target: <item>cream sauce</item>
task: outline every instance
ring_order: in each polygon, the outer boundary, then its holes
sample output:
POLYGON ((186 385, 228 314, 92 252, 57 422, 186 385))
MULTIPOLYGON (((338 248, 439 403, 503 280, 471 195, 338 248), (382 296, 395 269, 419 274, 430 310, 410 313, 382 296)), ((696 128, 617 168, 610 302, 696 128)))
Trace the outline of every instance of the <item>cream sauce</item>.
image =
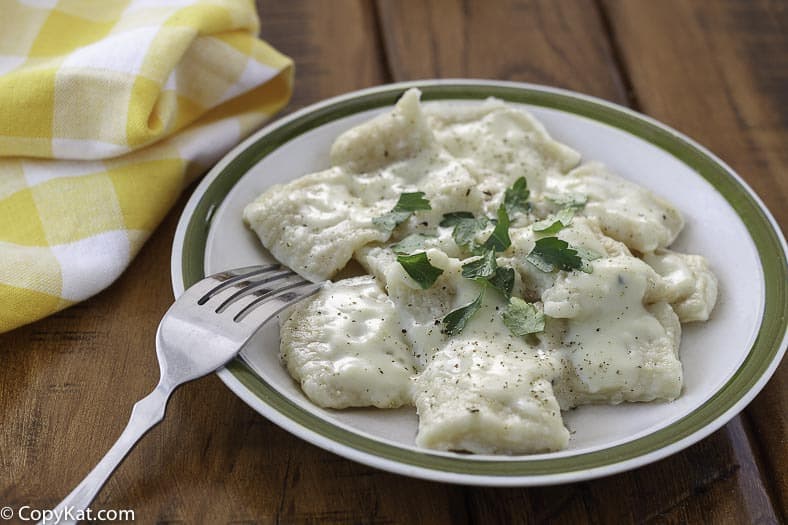
MULTIPOLYGON (((681 326, 674 310, 690 319, 707 318, 716 298, 716 280, 702 258, 665 251, 684 224, 678 211, 662 199, 592 163, 576 167, 580 155, 550 138, 540 123, 525 112, 495 101, 459 108, 438 104, 423 112, 414 89, 403 96, 395 110, 340 135, 331 151, 333 168, 269 190, 246 209, 245 218, 279 260, 312 278, 328 278, 354 256, 371 276, 331 283, 316 296, 297 305, 281 327, 282 359, 311 401, 327 407, 416 405, 420 420, 417 443, 428 448, 514 454, 556 450, 566 447, 569 438, 560 412, 580 404, 673 399, 681 393, 682 373, 678 353, 681 326), (525 176, 531 189, 531 211, 513 216, 509 232, 513 245, 497 255, 498 265, 515 269, 514 296, 530 301, 547 316, 544 333, 515 337, 500 315, 509 303, 495 288, 487 287, 480 307, 460 334, 449 337, 441 320, 450 312, 473 302, 483 286, 461 276, 462 266, 472 259, 452 238, 452 227, 438 227, 444 213, 462 211, 493 218, 507 188, 520 176, 525 176), (544 234, 533 230, 533 223, 558 210, 554 198, 583 194, 589 201, 557 236, 590 257, 589 270, 543 272, 525 258, 544 234), (398 263, 391 246, 414 232, 426 235, 418 248, 442 274, 429 289, 423 290, 398 263), (416 213, 392 232, 381 232, 370 220, 392 208, 400 193, 423 190, 433 209, 416 213)), ((477 243, 485 240, 493 225, 477 233, 477 243)))

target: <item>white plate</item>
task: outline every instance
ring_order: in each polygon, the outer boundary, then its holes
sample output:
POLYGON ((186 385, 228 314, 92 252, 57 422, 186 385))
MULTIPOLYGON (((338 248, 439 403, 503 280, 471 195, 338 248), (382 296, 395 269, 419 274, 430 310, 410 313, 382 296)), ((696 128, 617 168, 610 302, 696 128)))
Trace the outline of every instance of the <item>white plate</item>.
POLYGON ((457 454, 417 449, 414 444, 417 420, 414 408, 393 410, 359 409, 342 411, 324 410, 309 402, 278 361, 278 330, 274 322, 265 326, 239 359, 217 373, 227 386, 257 411, 294 434, 345 457, 394 472, 429 479, 481 485, 536 485, 568 482, 602 476, 643 465, 685 448, 722 426, 757 394, 777 367, 786 348, 786 245, 779 228, 756 195, 727 165, 690 139, 651 119, 609 102, 557 89, 516 83, 457 80, 394 84, 348 94, 303 109, 254 134, 225 157, 198 186, 183 212, 173 245, 172 276, 175 295, 206 274, 273 260, 241 220, 242 208, 270 185, 326 168, 331 142, 343 131, 389 109, 404 90, 414 85, 422 88, 424 101, 451 99, 464 105, 492 95, 525 107, 545 124, 552 136, 580 151, 585 160, 601 160, 617 173, 667 198, 681 210, 688 224, 674 246, 680 251, 705 255, 720 280, 720 296, 710 322, 684 325, 681 354, 685 375, 684 393, 676 402, 580 407, 563 415, 572 435, 568 449, 554 453, 512 457, 457 454))

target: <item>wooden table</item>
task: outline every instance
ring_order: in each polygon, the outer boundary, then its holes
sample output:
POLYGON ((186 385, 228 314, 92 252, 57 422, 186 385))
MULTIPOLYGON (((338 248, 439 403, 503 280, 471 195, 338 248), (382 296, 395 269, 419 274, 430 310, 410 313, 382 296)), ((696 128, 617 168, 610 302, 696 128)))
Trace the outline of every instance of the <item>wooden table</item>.
MULTIPOLYGON (((438 77, 472 77, 526 81, 568 88, 630 106, 677 128, 717 152, 753 186, 784 227, 788 222, 788 9, 785 2, 646 0, 500 1, 266 1, 261 1, 262 37, 297 61, 296 90, 288 111, 342 92, 393 81, 438 77)), ((213 376, 185 386, 173 396, 165 421, 148 435, 107 484, 93 507, 109 509, 135 509, 138 522, 221 523, 317 522, 338 523, 614 523, 637 522, 774 523, 786 520, 788 504, 788 367, 784 364, 758 398, 739 416, 709 438, 669 458, 637 470, 590 482, 533 489, 498 489, 455 486, 410 479, 350 462, 291 436, 248 408, 213 376)), ((172 300, 169 273, 170 247, 185 194, 127 271, 111 288, 80 305, 0 337, 0 505, 50 508, 76 484, 115 440, 126 422, 131 405, 150 390, 158 379, 153 344, 156 325, 172 300)))

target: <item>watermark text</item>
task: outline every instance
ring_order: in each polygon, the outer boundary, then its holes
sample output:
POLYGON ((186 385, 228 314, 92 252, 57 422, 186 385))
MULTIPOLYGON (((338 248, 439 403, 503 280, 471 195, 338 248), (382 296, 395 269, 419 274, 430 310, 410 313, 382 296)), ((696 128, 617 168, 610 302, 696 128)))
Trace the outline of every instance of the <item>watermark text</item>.
POLYGON ((72 507, 54 510, 48 509, 37 509, 25 504, 15 509, 10 506, 3 506, 0 510, 0 520, 16 520, 24 522, 42 522, 56 524, 65 521, 105 521, 109 522, 116 521, 135 521, 135 511, 130 509, 79 509, 72 507))

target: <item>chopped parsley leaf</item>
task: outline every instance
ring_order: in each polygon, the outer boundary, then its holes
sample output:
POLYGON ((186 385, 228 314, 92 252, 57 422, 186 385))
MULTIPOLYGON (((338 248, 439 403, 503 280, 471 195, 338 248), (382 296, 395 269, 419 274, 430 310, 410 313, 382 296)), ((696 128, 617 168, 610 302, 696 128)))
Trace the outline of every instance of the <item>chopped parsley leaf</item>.
POLYGON ((469 279, 486 279, 493 276, 497 267, 495 252, 492 250, 486 250, 482 256, 477 259, 462 265, 462 276, 469 279))
POLYGON ((398 212, 401 211, 408 211, 412 212, 420 210, 432 210, 431 206, 428 200, 424 198, 425 194, 424 192, 418 191, 419 192, 403 193, 401 194, 397 203, 392 211, 398 212))
POLYGON ((515 273, 514 269, 507 267, 497 267, 493 275, 486 279, 489 283, 503 294, 508 300, 511 296, 515 280, 515 273))
POLYGON ((490 236, 485 243, 484 247, 489 250, 502 251, 506 250, 511 244, 511 242, 508 231, 510 223, 509 217, 505 205, 501 205, 498 209, 497 214, 497 221, 494 229, 490 236))
POLYGON ((550 235, 554 235, 564 228, 568 226, 571 222, 575 213, 575 208, 567 207, 545 219, 534 223, 533 226, 533 230, 541 234, 550 235))
POLYGON ((397 255, 397 260, 403 268, 413 280, 417 282, 422 289, 429 289, 443 272, 443 270, 432 265, 431 264, 425 252, 420 252, 411 255, 401 254, 397 255))
POLYGON ((462 265, 462 276, 466 278, 475 280, 484 285, 490 285, 498 290, 508 299, 511 295, 514 284, 515 277, 515 273, 512 268, 504 267, 498 267, 494 250, 486 250, 481 257, 477 259, 462 265))
POLYGON ((528 200, 530 193, 527 187, 527 181, 525 177, 519 177, 514 183, 511 188, 507 188, 504 195, 504 205, 508 214, 511 216, 518 212, 526 213, 530 207, 528 200))
POLYGON ((591 250, 586 249, 580 246, 573 247, 577 253, 583 261, 583 266, 581 270, 587 273, 591 273, 591 267, 588 263, 603 256, 591 250))
POLYGON ((460 223, 466 220, 471 219, 471 220, 475 219, 473 213, 465 211, 461 211, 457 212, 448 213, 443 215, 443 219, 440 223, 440 226, 444 227, 455 226, 460 223))
POLYGON ((516 297, 511 297, 509 303, 502 314, 503 321, 513 335, 518 336, 523 336, 529 334, 542 332, 545 326, 544 313, 534 305, 516 297))
POLYGON ((372 219, 373 224, 386 231, 391 232, 400 224, 408 219, 413 213, 404 211, 400 212, 391 211, 381 216, 372 219))
POLYGON ((435 236, 418 233, 414 233, 409 235, 397 243, 391 246, 391 249, 398 254, 409 254, 415 252, 424 248, 424 244, 427 240, 436 238, 435 236))
POLYGON ((381 216, 372 219, 373 224, 381 228, 390 232, 398 225, 405 221, 411 216, 413 212, 420 210, 432 210, 431 206, 428 200, 424 198, 425 192, 418 192, 402 193, 399 198, 398 201, 391 211, 381 216))
POLYGON ((478 254, 479 248, 475 243, 475 238, 479 231, 483 230, 490 222, 489 218, 483 217, 476 219, 472 213, 463 211, 444 214, 440 226, 445 227, 453 226, 452 236, 455 242, 458 246, 467 250, 474 254, 478 254))
POLYGON ((587 195, 581 194, 566 194, 564 195, 554 195, 546 196, 548 200, 561 207, 566 208, 571 208, 577 210, 582 209, 586 204, 588 199, 587 195))
POLYGON ((585 266, 583 260, 576 250, 570 247, 568 243, 556 237, 545 237, 537 240, 534 247, 526 257, 528 261, 541 270, 545 272, 551 272, 555 269, 566 270, 568 271, 577 269, 582 270, 585 266))
POLYGON ((481 308, 485 287, 483 287, 476 299, 470 303, 457 309, 452 311, 443 318, 443 322, 445 326, 445 333, 451 336, 459 334, 465 327, 470 318, 481 308))

